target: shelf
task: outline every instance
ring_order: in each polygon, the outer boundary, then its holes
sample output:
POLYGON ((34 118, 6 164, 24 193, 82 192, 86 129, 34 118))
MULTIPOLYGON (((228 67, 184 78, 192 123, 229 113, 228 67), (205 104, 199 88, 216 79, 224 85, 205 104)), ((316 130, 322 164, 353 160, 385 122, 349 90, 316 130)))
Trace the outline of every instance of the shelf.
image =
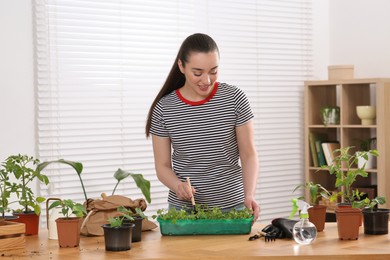
MULTIPOLYGON (((390 113, 390 78, 371 78, 367 79, 335 80, 311 81, 306 81, 304 94, 305 104, 305 122, 304 127, 306 139, 305 140, 305 182, 312 181, 321 184, 328 189, 334 190, 335 178, 320 167, 315 167, 314 160, 309 140, 309 135, 321 136, 326 141, 336 141, 340 143, 340 147, 353 146, 352 152, 358 151, 359 139, 368 139, 373 137, 377 137, 376 148, 380 156, 376 158, 376 168, 372 169, 365 169, 370 175, 366 178, 359 178, 356 185, 365 186, 376 186, 378 195, 386 197, 389 201, 384 207, 390 207, 390 189, 386 189, 390 184, 390 175, 386 174, 390 171, 390 160, 386 160, 390 151, 390 120, 388 120, 390 113), (376 106, 376 122, 372 125, 361 125, 361 121, 357 115, 356 106, 371 105, 376 106), (334 125, 324 125, 320 113, 321 108, 326 106, 338 106, 340 109, 340 124, 334 125)), ((305 196, 309 196, 308 191, 305 196)))

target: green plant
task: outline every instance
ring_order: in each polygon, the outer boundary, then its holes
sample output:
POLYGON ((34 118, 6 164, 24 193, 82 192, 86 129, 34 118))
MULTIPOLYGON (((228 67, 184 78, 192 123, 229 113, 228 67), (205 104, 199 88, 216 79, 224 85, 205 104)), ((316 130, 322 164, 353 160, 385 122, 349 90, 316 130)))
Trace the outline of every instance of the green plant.
POLYGON ((20 211, 28 212, 31 211, 31 207, 38 216, 41 212, 40 203, 45 202, 45 198, 38 196, 36 197, 29 184, 36 179, 45 184, 46 185, 50 182, 47 176, 40 173, 40 171, 33 167, 38 164, 40 160, 35 159, 31 156, 18 154, 19 155, 13 155, 8 157, 4 163, 2 164, 4 173, 9 174, 13 174, 15 178, 19 183, 14 186, 7 181, 5 182, 7 186, 11 185, 11 189, 8 190, 8 192, 14 192, 19 199, 18 203, 24 208, 20 211))
POLYGON ((9 201, 11 194, 18 191, 18 188, 16 183, 12 183, 9 181, 9 177, 7 173, 4 169, 0 169, 0 190, 1 194, 0 199, 0 212, 3 218, 5 217, 5 213, 10 211, 9 206, 9 201))
POLYGON ((61 209, 60 213, 64 216, 65 219, 69 219, 72 214, 76 215, 76 217, 81 217, 85 215, 87 213, 85 208, 82 204, 74 202, 74 201, 70 199, 66 199, 64 200, 59 200, 55 201, 49 206, 48 210, 58 207, 62 208, 61 209))
MULTIPOLYGON (((301 188, 309 189, 310 199, 310 205, 312 205, 313 206, 318 204, 318 200, 321 198, 329 199, 331 196, 330 192, 326 189, 320 184, 316 184, 312 182, 307 182, 304 186, 303 184, 296 186, 296 187, 293 192, 301 188)), ((302 199, 304 198, 300 198, 298 199, 302 199)))
MULTIPOLYGON (((142 192, 149 204, 151 202, 150 191, 150 183, 148 180, 144 179, 142 174, 138 174, 127 172, 119 168, 114 174, 114 177, 117 181, 112 193, 113 196, 118 185, 121 181, 129 176, 133 178, 137 186, 142 192)), ((44 162, 38 165, 38 170, 41 171, 50 164, 55 163, 60 163, 70 165, 76 172, 79 178, 86 202, 88 199, 84 184, 82 179, 81 174, 83 170, 83 166, 82 163, 68 160, 61 159, 57 160, 44 162)))
POLYGON ((114 174, 114 178, 118 181, 117 182, 112 192, 113 196, 116 190, 116 189, 120 182, 121 181, 129 176, 131 176, 135 182, 138 188, 141 190, 147 201, 149 203, 151 202, 150 191, 150 181, 144 179, 143 175, 141 174, 127 172, 119 168, 114 174))
POLYGON ((385 197, 381 196, 377 196, 377 197, 371 200, 367 197, 365 199, 358 201, 354 201, 353 203, 353 207, 358 208, 369 208, 372 212, 374 208, 374 207, 378 205, 382 205, 386 203, 386 201, 385 197))
POLYGON ((86 201, 88 200, 87 195, 83 181, 81 177, 81 172, 82 174, 83 167, 82 163, 78 162, 61 159, 58 160, 50 161, 40 163, 37 167, 37 168, 39 172, 43 170, 44 168, 53 163, 57 163, 64 164, 71 166, 76 172, 80 181, 84 196, 84 197, 86 201))
POLYGON ((361 151, 368 151, 373 150, 376 144, 376 137, 372 137, 372 138, 363 139, 355 138, 354 140, 358 143, 358 147, 359 147, 361 151))
POLYGON ((118 227, 123 225, 123 221, 126 219, 128 219, 130 221, 134 221, 134 220, 133 216, 137 215, 143 217, 141 218, 146 218, 146 217, 143 212, 139 208, 135 208, 135 213, 130 209, 125 208, 127 207, 121 206, 119 207, 118 207, 117 211, 121 213, 121 215, 114 217, 112 217, 108 219, 111 228, 112 227, 113 228, 118 227))
POLYGON ((380 156, 376 150, 364 151, 360 153, 351 153, 352 146, 348 146, 338 149, 332 152, 338 155, 334 159, 332 165, 325 165, 320 167, 329 170, 330 175, 335 175, 336 179, 335 186, 341 189, 341 191, 333 194, 330 201, 334 201, 338 196, 342 197, 346 203, 353 203, 353 201, 358 200, 363 193, 360 193, 357 189, 353 191, 352 186, 358 176, 365 177, 369 176, 368 175, 363 166, 362 168, 357 167, 359 157, 360 158, 368 158, 368 154, 372 154, 374 156, 380 156))
POLYGON ((208 219, 247 219, 253 217, 253 213, 250 209, 246 208, 243 210, 237 210, 233 209, 228 212, 224 212, 218 207, 209 208, 208 206, 195 204, 195 211, 190 211, 185 208, 178 210, 174 208, 168 209, 170 210, 165 209, 161 209, 157 210, 157 215, 153 215, 152 218, 154 219, 158 218, 162 220, 170 220, 174 223, 179 220, 185 220, 208 219))

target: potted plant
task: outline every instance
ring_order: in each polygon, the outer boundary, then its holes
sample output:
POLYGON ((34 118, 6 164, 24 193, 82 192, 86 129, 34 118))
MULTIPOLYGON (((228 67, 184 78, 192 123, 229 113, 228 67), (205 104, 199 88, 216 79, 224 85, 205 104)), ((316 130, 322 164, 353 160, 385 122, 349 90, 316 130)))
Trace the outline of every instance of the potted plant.
POLYGON ((80 224, 81 218, 87 213, 85 208, 81 203, 77 203, 70 199, 66 199, 64 200, 59 200, 55 201, 49 206, 49 210, 58 207, 61 209, 60 212, 64 217, 57 218, 56 221, 58 238, 58 242, 60 247, 78 247, 80 239, 80 224), (75 214, 75 217, 70 216, 75 214))
MULTIPOLYGON (((51 164, 56 163, 65 164, 71 166, 76 172, 80 181, 81 186, 83 190, 85 201, 85 207, 88 213, 88 214, 82 226, 82 233, 86 235, 103 235, 103 231, 100 226, 108 222, 103 218, 99 217, 99 209, 93 208, 93 199, 88 199, 86 191, 81 175, 83 171, 83 167, 82 163, 74 161, 60 159, 56 160, 44 162, 38 165, 39 172, 41 171, 51 164), (91 226, 92 233, 89 232, 87 226, 91 226)), ((117 188, 121 181, 122 181, 128 177, 131 176, 135 182, 138 188, 140 189, 148 203, 151 203, 150 188, 150 181, 144 179, 143 175, 138 173, 133 173, 119 169, 114 173, 114 177, 117 181, 112 191, 112 195, 114 195, 117 188)), ((137 235, 138 234, 138 230, 142 231, 142 218, 134 216, 136 226, 134 230, 134 240, 141 239, 141 234, 137 235)), ((103 214, 116 214, 116 208, 114 209, 105 210, 103 214)), ((144 211, 146 208, 146 202, 145 204, 144 211)))
MULTIPOLYGON (((329 199, 331 195, 328 190, 324 188, 321 184, 316 184, 312 182, 308 182, 304 185, 299 185, 295 188, 293 192, 300 188, 308 189, 309 193, 309 203, 312 207, 308 208, 309 217, 309 221, 313 223, 316 227, 318 232, 324 231, 325 222, 326 218, 326 213, 327 205, 319 205, 319 200, 323 199, 329 199)), ((303 199, 302 197, 298 199, 303 199)))
POLYGON ((388 227, 389 215, 390 209, 379 208, 376 206, 381 205, 386 203, 386 199, 382 196, 379 196, 371 200, 367 197, 360 201, 354 202, 354 207, 363 208, 362 212, 364 221, 364 234, 372 234, 376 235, 381 234, 388 234, 388 227))
POLYGON ((125 220, 132 221, 134 220, 132 211, 121 205, 118 209, 119 215, 115 217, 110 217, 108 220, 109 224, 103 224, 102 227, 104 231, 105 247, 106 251, 125 251, 131 249, 132 237, 132 231, 135 225, 134 223, 128 222, 126 224, 125 220))
POLYGON ((37 180, 47 185, 49 181, 48 177, 40 173, 34 166, 38 165, 39 161, 31 156, 18 154, 10 156, 6 159, 2 166, 6 174, 12 174, 19 183, 12 187, 10 191, 14 192, 18 198, 18 202, 22 208, 18 209, 13 212, 13 214, 19 217, 14 221, 26 224, 26 235, 33 235, 38 234, 39 226, 39 217, 41 210, 40 203, 44 202, 45 198, 35 195, 31 188, 29 186, 33 181, 37 180))
POLYGON ((340 123, 340 107, 336 106, 325 106, 320 109, 321 116, 324 126, 331 125, 336 125, 340 123))
POLYGON ((9 207, 9 201, 11 194, 17 192, 18 188, 16 183, 11 183, 9 179, 9 175, 7 173, 4 169, 0 169, 0 194, 1 192, 0 201, 0 225, 2 225, 3 221, 8 220, 15 219, 18 217, 16 216, 6 216, 5 214, 6 212, 10 212, 11 210, 9 207))
POLYGON ((253 214, 251 210, 247 208, 243 210, 237 210, 233 209, 228 212, 224 212, 218 207, 210 208, 205 205, 201 205, 195 204, 195 210, 184 209, 178 210, 174 208, 168 209, 158 209, 157 214, 152 216, 159 222, 161 235, 193 235, 216 234, 248 234, 251 230, 253 219, 253 214))
POLYGON ((369 153, 375 156, 379 156, 377 150, 364 151, 360 153, 352 153, 351 151, 353 147, 347 146, 333 151, 333 153, 337 154, 334 159, 332 165, 325 165, 321 167, 329 170, 330 175, 335 175, 336 179, 335 185, 340 191, 331 196, 331 200, 335 200, 340 197, 342 203, 337 205, 335 212, 338 225, 338 232, 340 240, 354 240, 358 239, 359 227, 361 225, 362 219, 361 209, 352 207, 352 203, 356 200, 360 200, 360 198, 363 194, 356 189, 353 191, 352 186, 358 176, 363 177, 367 177, 368 175, 364 168, 359 168, 357 164, 359 157, 365 157, 369 153))
MULTIPOLYGON (((369 152, 370 150, 374 150, 376 143, 376 137, 370 137, 372 138, 360 139, 356 138, 355 141, 357 141, 359 149, 356 153, 360 153, 364 151, 369 152)), ((364 156, 359 156, 358 159, 358 167, 360 168, 371 169, 375 167, 375 157, 370 153, 368 153, 364 156)))

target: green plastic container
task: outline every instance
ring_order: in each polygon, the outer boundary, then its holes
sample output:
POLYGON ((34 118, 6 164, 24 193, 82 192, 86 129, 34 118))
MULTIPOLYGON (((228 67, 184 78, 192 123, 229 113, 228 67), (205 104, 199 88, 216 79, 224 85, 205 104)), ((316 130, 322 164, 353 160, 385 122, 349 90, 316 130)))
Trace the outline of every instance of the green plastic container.
POLYGON ((206 219, 192 220, 177 220, 175 224, 170 220, 164 220, 156 218, 160 225, 160 230, 162 235, 174 236, 187 235, 209 235, 246 234, 250 234, 253 220, 253 217, 246 219, 226 219, 210 220, 206 219))

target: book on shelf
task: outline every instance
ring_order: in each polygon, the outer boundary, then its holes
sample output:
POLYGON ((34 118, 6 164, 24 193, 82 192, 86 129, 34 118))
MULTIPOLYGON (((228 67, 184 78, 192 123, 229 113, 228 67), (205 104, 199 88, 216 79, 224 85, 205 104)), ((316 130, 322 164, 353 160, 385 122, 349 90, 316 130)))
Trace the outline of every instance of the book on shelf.
POLYGON ((309 143, 311 155, 314 167, 318 167, 325 164, 326 163, 322 153, 322 149, 320 149, 321 145, 321 143, 327 140, 327 134, 323 133, 318 133, 310 132, 309 135, 309 143), (319 147, 316 146, 320 145, 319 146, 319 147))
POLYGON ((333 152, 337 149, 340 149, 340 143, 338 142, 323 142, 321 145, 325 158, 326 164, 329 166, 333 164, 333 161, 335 157, 335 153, 333 152))

